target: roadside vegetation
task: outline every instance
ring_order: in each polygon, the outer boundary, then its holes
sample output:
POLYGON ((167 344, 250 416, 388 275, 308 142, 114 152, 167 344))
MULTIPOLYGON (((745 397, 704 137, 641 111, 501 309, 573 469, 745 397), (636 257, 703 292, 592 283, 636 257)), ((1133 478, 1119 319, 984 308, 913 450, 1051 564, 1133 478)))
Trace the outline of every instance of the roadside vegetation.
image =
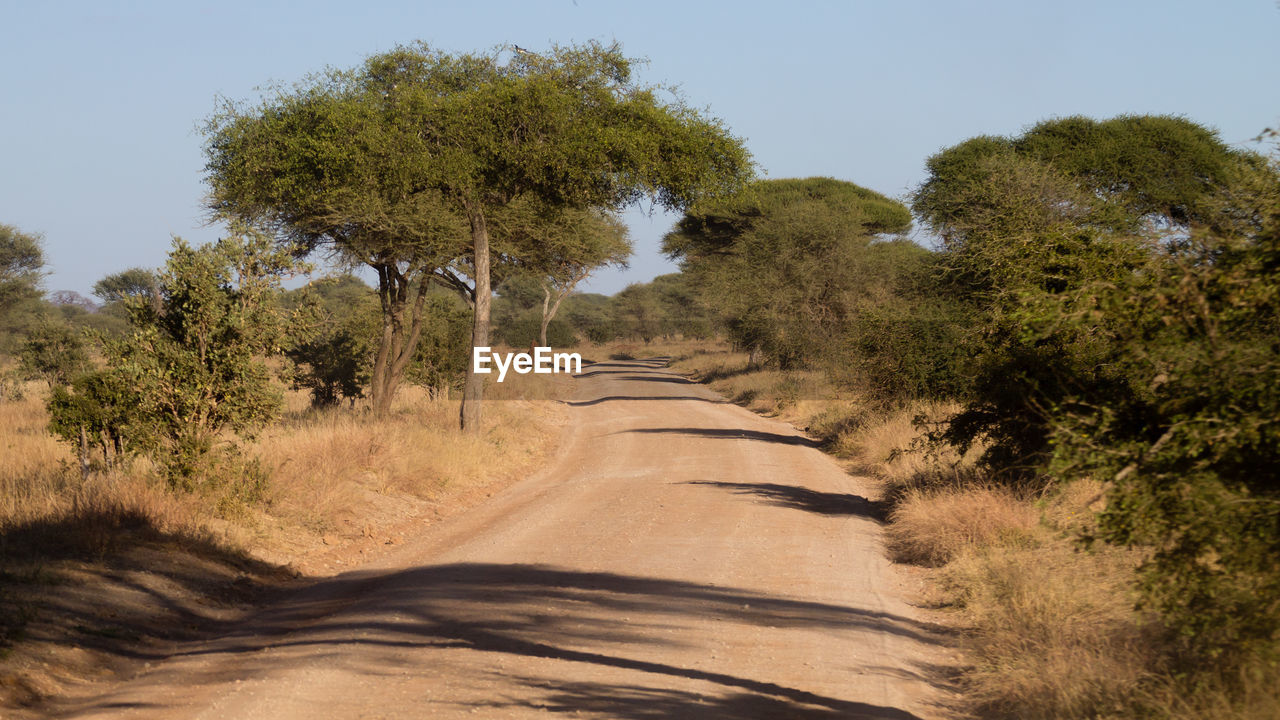
POLYGON ((289 586, 297 576, 328 575, 409 538, 426 525, 464 509, 537 468, 559 442, 561 378, 515 377, 490 391, 491 407, 481 434, 458 429, 459 393, 469 341, 466 307, 451 292, 433 292, 423 305, 432 322, 406 372, 409 382, 386 413, 374 414, 364 396, 377 345, 377 291, 353 276, 322 278, 289 292, 279 286, 282 275, 303 269, 251 230, 202 248, 176 241, 164 268, 111 274, 97 285, 102 305, 86 302, 69 314, 39 290, 43 261, 38 237, 13 230, 0 246, 14 258, 4 286, 7 354, 0 356, 0 424, 4 461, 0 466, 0 706, 34 705, 84 678, 108 672, 131 653, 160 641, 200 636, 270 589, 289 586))
POLYGON ((839 205, 830 180, 760 182, 738 203, 703 204, 687 214, 665 241, 734 345, 731 352, 694 354, 679 365, 743 404, 790 419, 825 441, 829 449, 882 480, 888 508, 888 550, 897 560, 933 568, 933 601, 963 621, 969 664, 958 679, 967 708, 980 717, 1275 717, 1280 704, 1280 519, 1278 374, 1277 247, 1280 242, 1280 183, 1274 158, 1229 148, 1211 131, 1178 117, 1128 116, 1101 121, 1077 117, 1046 121, 1013 138, 975 137, 928 160, 929 177, 911 198, 913 212, 942 242, 931 252, 884 235, 887 200, 847 187, 839 205))

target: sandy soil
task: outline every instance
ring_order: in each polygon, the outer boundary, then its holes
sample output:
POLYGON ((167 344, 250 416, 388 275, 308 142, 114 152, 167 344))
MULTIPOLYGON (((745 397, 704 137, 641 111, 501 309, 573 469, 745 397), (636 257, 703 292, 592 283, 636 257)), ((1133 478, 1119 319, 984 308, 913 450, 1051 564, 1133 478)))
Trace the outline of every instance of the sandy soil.
POLYGON ((887 720, 942 717, 946 693, 929 682, 930 668, 951 655, 923 612, 908 604, 903 579, 883 556, 880 527, 866 488, 790 426, 754 415, 650 361, 617 361, 586 367, 570 410, 571 434, 550 466, 467 513, 430 527, 359 569, 319 581, 250 616, 214 640, 183 647, 130 680, 50 707, 53 716, 81 718, 294 718, 543 717, 555 713, 587 718, 877 718, 887 720))

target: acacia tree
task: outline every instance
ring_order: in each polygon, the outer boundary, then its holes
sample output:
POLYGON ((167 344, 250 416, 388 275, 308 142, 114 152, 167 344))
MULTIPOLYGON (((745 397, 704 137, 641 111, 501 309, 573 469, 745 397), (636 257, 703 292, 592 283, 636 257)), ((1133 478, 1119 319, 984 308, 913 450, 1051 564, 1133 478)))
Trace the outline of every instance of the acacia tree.
MULTIPOLYGON (((0 352, 13 352, 21 341, 21 337, 33 318, 38 301, 42 295, 40 282, 44 274, 44 258, 40 234, 26 233, 11 225, 0 224, 0 352)), ((0 387, 0 397, 4 393, 0 387)))
POLYGON ((518 248, 519 271, 536 278, 542 293, 539 346, 548 346, 547 330, 564 300, 578 284, 599 268, 610 265, 624 267, 632 249, 626 227, 616 215, 600 210, 565 210, 548 217, 538 213, 507 220, 512 226, 497 228, 507 237, 515 241, 518 248))
POLYGON ((127 298, 140 298, 151 304, 153 308, 159 309, 160 296, 158 280, 155 270, 135 267, 105 276, 94 285, 93 294, 103 301, 105 308, 112 309, 123 308, 124 302, 127 298))
POLYGON ((1107 354, 1111 351, 1109 317, 1096 312, 1097 286, 1121 286, 1137 279, 1150 280, 1150 258, 1178 236, 1230 220, 1216 196, 1256 166, 1256 156, 1230 149, 1210 131, 1180 117, 1124 116, 1103 121, 1077 117, 1046 121, 1013 138, 977 136, 928 159, 929 176, 915 193, 913 208, 944 239, 939 266, 948 293, 972 308, 967 327, 973 358, 966 369, 969 387, 964 410, 949 422, 946 436, 961 446, 986 439, 985 463, 1015 479, 1036 478, 1051 449, 1051 416, 1132 392, 1132 381, 1107 354), (1051 320, 1064 310, 1097 319, 1094 328, 1051 320))
POLYGON ((427 287, 461 251, 467 238, 465 220, 435 191, 422 185, 422 174, 432 161, 431 154, 413 144, 413 117, 406 113, 395 92, 400 64, 395 56, 381 56, 352 71, 331 71, 293 89, 282 89, 253 107, 228 102, 207 124, 207 181, 211 187, 210 208, 217 214, 226 214, 274 231, 282 244, 303 256, 321 250, 345 266, 366 265, 376 273, 382 321, 369 378, 374 413, 386 413, 413 357, 426 319, 427 287))
POLYGON ((14 226, 4 224, 0 224, 0 311, 8 312, 11 308, 25 301, 39 297, 39 283, 43 274, 44 258, 39 235, 24 233, 14 226))
POLYGON ((900 203, 852 183, 826 178, 761 180, 740 196, 724 201, 704 203, 687 212, 664 239, 663 248, 693 280, 708 303, 719 309, 733 339, 751 353, 753 362, 764 360, 784 369, 806 364, 825 351, 841 330, 855 297, 868 286, 857 270, 875 236, 905 231, 911 224, 910 212, 900 203))
MULTIPOLYGON (((505 51, 452 55, 417 44, 372 57, 357 71, 331 72, 251 113, 232 111, 211 123, 209 176, 218 209, 270 221, 287 234, 331 242, 351 256, 370 257, 378 263, 380 283, 388 283, 387 335, 394 338, 393 310, 400 297, 399 262, 436 277, 468 296, 474 305, 472 347, 489 345, 492 261, 495 253, 518 257, 519 250, 489 231, 493 217, 520 200, 548 209, 620 208, 648 197, 661 207, 680 210, 704 195, 736 190, 753 171, 744 147, 717 120, 706 118, 678 100, 660 102, 656 88, 633 83, 630 63, 616 46, 590 45, 552 48, 547 54, 519 53, 502 62, 505 51), (450 233, 459 218, 466 224, 466 245, 460 248, 450 233), (388 252, 409 240, 418 246, 415 253, 388 252), (301 186, 299 180, 314 181, 319 190, 301 186), (337 119, 316 124, 314 117, 337 119)), ((468 367, 460 421, 465 429, 479 431, 482 379, 468 367)), ((402 351, 417 339, 412 330, 401 345, 402 351)), ((414 291, 420 303, 424 290, 420 282, 414 291)))
MULTIPOLYGON (((928 178, 913 194, 912 209, 946 239, 974 231, 983 232, 986 218, 973 216, 989 205, 969 202, 996 167, 1011 167, 1014 158, 1051 167, 1053 173, 1073 181, 1089 197, 1091 222, 1115 229, 1134 231, 1142 229, 1142 220, 1182 227, 1213 222, 1213 195, 1256 162, 1254 155, 1230 149, 1212 131, 1183 118, 1171 116, 1127 115, 1100 121, 1078 116, 1042 121, 1017 137, 978 136, 943 151, 927 160, 928 178), (1099 206, 1108 213, 1100 215, 1099 206)), ((1059 206, 1057 212, 1071 212, 1071 208, 1059 206)))

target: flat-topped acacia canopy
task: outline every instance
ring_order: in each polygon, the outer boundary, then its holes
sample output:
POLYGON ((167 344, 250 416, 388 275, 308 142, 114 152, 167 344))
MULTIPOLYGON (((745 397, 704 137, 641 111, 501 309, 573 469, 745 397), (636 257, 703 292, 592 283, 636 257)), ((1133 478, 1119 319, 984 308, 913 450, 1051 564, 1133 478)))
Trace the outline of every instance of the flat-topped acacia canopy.
MULTIPOLYGON (((267 225, 306 252, 321 245, 378 270, 384 310, 384 339, 375 368, 375 407, 385 406, 416 340, 420 320, 409 303, 433 276, 466 287, 474 302, 473 347, 488 345, 491 257, 493 250, 518 258, 523 249, 501 236, 491 237, 492 220, 515 202, 531 203, 551 212, 561 209, 617 209, 647 198, 665 209, 684 209, 701 198, 734 193, 754 171, 745 146, 719 122, 690 108, 676 94, 632 81, 632 64, 617 45, 557 46, 545 53, 510 53, 501 47, 485 53, 449 54, 416 44, 371 57, 357 69, 326 71, 249 108, 229 104, 208 123, 207 172, 212 210, 267 225)), ((462 417, 464 427, 478 429, 482 384, 468 371, 462 417)))

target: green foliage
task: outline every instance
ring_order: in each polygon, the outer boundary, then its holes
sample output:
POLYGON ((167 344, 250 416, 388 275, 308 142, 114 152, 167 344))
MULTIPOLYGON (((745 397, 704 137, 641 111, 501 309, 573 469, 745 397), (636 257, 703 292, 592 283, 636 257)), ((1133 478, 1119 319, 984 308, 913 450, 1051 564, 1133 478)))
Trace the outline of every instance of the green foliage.
POLYGON ((39 284, 43 274, 44 258, 41 246, 41 236, 22 232, 13 226, 0 223, 0 312, 7 312, 24 301, 40 297, 39 284))
POLYGON ((717 309, 734 342, 763 356, 768 363, 783 369, 805 367, 830 355, 833 338, 839 335, 856 304, 883 285, 866 263, 873 239, 878 235, 906 231, 910 226, 910 214, 902 204, 854 184, 825 178, 759 181, 738 197, 703 204, 687 212, 664 240, 664 251, 680 262, 706 304, 717 309))
MULTIPOLYGON (((530 311, 511 318, 494 332, 498 341, 514 348, 524 348, 540 345, 540 314, 530 311)), ((578 340, 573 328, 568 322, 562 319, 556 319, 547 324, 547 345, 556 348, 569 348, 577 345, 578 340)))
MULTIPOLYGON (((1009 167, 1013 158, 1041 165, 1076 185, 1078 196, 1090 199, 1095 221, 1116 229, 1136 230, 1149 217, 1174 226, 1213 222, 1213 195, 1255 164, 1255 156, 1230 149, 1212 131, 1183 118, 1168 116, 1122 116, 1103 121, 1077 116, 1041 122, 1017 138, 979 136, 942 151, 927 161, 929 176, 913 196, 913 210, 945 238, 983 227, 983 220, 1001 219, 983 211, 988 206, 981 202, 981 187, 996 169, 1009 167), (1110 210, 1103 217, 1096 214, 1099 207, 1110 210)), ((1050 194, 1039 204, 1042 212, 1071 213, 1076 206, 1056 204, 1051 198, 1061 194, 1060 182, 1055 182, 1050 194)))
POLYGON ((660 337, 704 338, 714 335, 716 316, 704 302, 700 290, 686 273, 676 273, 658 276, 648 283, 632 284, 611 298, 595 295, 574 296, 568 314, 574 325, 586 339, 598 343, 621 338, 642 340, 648 342, 660 337))
POLYGON ((510 204, 494 214, 490 222, 493 234, 514 249, 509 254, 509 261, 516 266, 515 272, 539 279, 539 284, 548 286, 554 291, 567 293, 594 270, 611 265, 624 268, 632 250, 627 227, 615 214, 599 210, 562 209, 557 211, 543 207, 534 207, 527 201, 510 204))
MULTIPOLYGON (((501 48, 488 54, 447 54, 419 44, 376 55, 354 70, 329 72, 294 90, 282 91, 256 109, 230 107, 209 122, 208 175, 216 211, 268 224, 309 248, 327 243, 352 260, 369 264, 378 271, 384 312, 384 336, 374 370, 375 407, 386 409, 399 374, 411 358, 422 324, 417 316, 403 317, 412 297, 425 298, 426 277, 434 274, 474 302, 473 344, 488 345, 491 256, 517 261, 531 259, 520 238, 495 235, 490 248, 490 224, 499 229, 503 212, 523 203, 551 217, 588 208, 613 210, 650 196, 662 207, 683 208, 703 196, 735 190, 752 172, 745 148, 720 125, 678 102, 660 102, 656 89, 635 84, 620 48, 591 45, 553 48, 545 54, 523 53, 501 63, 501 48)), ((469 374, 463 416, 466 426, 478 429, 482 384, 469 374)))
MULTIPOLYGON (((324 248, 348 264, 365 264, 377 273, 382 328, 372 335, 375 357, 366 370, 349 363, 347 371, 358 376, 367 370, 375 412, 386 413, 413 355, 425 321, 420 312, 432 276, 460 256, 468 233, 465 219, 435 189, 422 187, 422 175, 433 167, 432 155, 419 140, 413 108, 384 90, 397 83, 386 76, 392 68, 370 66, 366 71, 332 72, 308 86, 279 90, 256 107, 227 105, 207 123, 207 177, 214 211, 272 228, 287 246, 303 254, 324 248)), ((349 341, 333 336, 319 342, 307 355, 323 364, 359 350, 356 333, 348 332, 349 341), (326 347, 332 352, 328 361, 322 360, 326 347)))
POLYGON ((456 296, 436 292, 428 296, 424 311, 424 329, 412 363, 408 367, 406 376, 409 381, 427 388, 434 393, 445 393, 460 387, 471 359, 471 310, 456 296))
POLYGON ((937 277, 940 256, 906 240, 872 244, 865 260, 867 277, 878 279, 880 290, 857 303, 844 329, 842 351, 832 369, 832 376, 843 385, 860 389, 868 401, 888 407, 914 399, 957 398, 968 384, 963 369, 969 353, 964 326, 971 310, 964 302, 948 296, 937 277))
POLYGON ((128 337, 104 343, 108 370, 76 383, 71 393, 56 394, 51 402, 52 427, 63 437, 80 422, 130 437, 123 449, 150 454, 173 487, 193 489, 232 481, 234 493, 259 485, 263 478, 234 450, 236 437, 249 437, 275 415, 282 399, 262 356, 279 351, 290 328, 274 300, 281 277, 296 267, 287 253, 272 249, 268 237, 241 229, 236 234, 215 244, 193 248, 177 238, 164 269, 159 274, 160 302, 153 304, 135 300, 128 302, 133 330, 128 337))
MULTIPOLYGON (((530 338, 528 317, 508 320, 504 331, 499 318, 499 332, 505 342, 518 346, 531 345, 566 347, 577 343, 572 331, 564 322, 556 323, 554 319, 562 303, 575 287, 595 270, 609 265, 624 267, 632 250, 626 226, 613 214, 597 210, 563 210, 551 213, 530 211, 526 203, 514 203, 496 215, 494 226, 499 235, 518 245, 514 280, 520 277, 528 278, 517 290, 526 294, 518 299, 527 311, 539 305, 538 317, 530 338)), ((505 280, 499 291, 509 296, 517 288, 505 280)))
POLYGON ((159 296, 158 280, 154 271, 142 268, 132 268, 108 275, 99 280, 93 287, 93 294, 105 303, 115 303, 130 298, 143 298, 149 301, 159 296))
POLYGON ((44 258, 40 235, 20 232, 15 226, 0 224, 0 352, 14 352, 21 343, 22 338, 28 327, 40 313, 42 292, 40 288, 40 282, 43 276, 44 258))
POLYGON ((286 349, 285 353, 296 365, 292 378, 294 388, 310 390, 313 405, 319 407, 335 405, 342 399, 352 400, 364 397, 363 387, 369 380, 379 323, 379 307, 375 292, 357 277, 346 275, 335 278, 323 278, 284 296, 284 307, 308 315, 308 330, 286 349))
POLYGON ((50 419, 49 431, 75 447, 79 446, 82 430, 88 440, 100 448, 104 464, 109 467, 118 459, 152 445, 156 440, 152 435, 154 428, 139 411, 138 396, 135 389, 130 386, 126 375, 118 370, 109 368, 80 374, 68 386, 54 386, 48 405, 50 419))
POLYGON ((628 338, 638 338, 648 343, 661 336, 667 327, 668 309, 663 306, 652 284, 632 284, 615 295, 613 299, 615 317, 621 337, 628 338))
POLYGON ((1049 163, 1136 217, 1156 216, 1178 225, 1210 221, 1214 205, 1212 198, 1217 189, 1230 185, 1238 174, 1240 164, 1247 161, 1246 154, 1232 150, 1219 139, 1216 132, 1179 116, 1125 115, 1102 121, 1076 116, 1038 123, 1012 143, 1017 153, 1049 163))
POLYGON ((592 343, 601 344, 617 338, 620 334, 618 324, 612 310, 612 298, 598 293, 574 293, 566 298, 562 312, 564 320, 580 337, 592 343))
POLYGON ((663 335, 676 335, 688 338, 708 338, 715 334, 716 326, 716 315, 704 301, 699 289, 686 274, 679 273, 656 276, 650 283, 662 312, 663 324, 663 335))
POLYGON ((19 353, 19 368, 27 377, 44 379, 52 389, 69 385, 72 379, 89 368, 90 364, 85 343, 80 333, 67 324, 46 318, 39 322, 29 331, 19 353))
MULTIPOLYGON (((1253 659, 1280 661, 1280 450, 1280 205, 1280 173, 1261 177, 1253 197, 1232 197, 1262 221, 1260 228, 1240 227, 1236 233, 1199 232, 1163 248, 1139 277, 1096 287, 1096 313, 1109 319, 1110 361, 1131 378, 1128 389, 1056 417, 1054 470, 1064 475, 1089 475, 1115 478, 1100 530, 1106 540, 1154 547, 1155 555, 1144 567, 1142 588, 1147 601, 1161 611, 1192 659, 1210 657, 1228 667, 1253 659)), ((1093 317, 1064 314, 1062 322, 1096 329, 1093 317)))
POLYGON ((1116 208, 1081 190, 1073 180, 1043 162, 1000 153, 964 166, 971 179, 954 196, 965 210, 951 214, 938 267, 941 286, 958 307, 968 308, 960 342, 971 350, 971 358, 960 371, 967 375, 964 411, 950 422, 945 438, 963 448, 981 440, 988 446, 982 460, 989 470, 1019 481, 1036 477, 1049 449, 1049 424, 1056 407, 1088 388, 1101 395, 1122 390, 1126 381, 1112 365, 1098 361, 1107 346, 1096 332, 1071 330, 1044 320, 1065 297, 1087 305, 1089 298, 1077 291, 1094 283, 1130 277, 1147 261, 1150 242, 1116 230, 1116 208))
POLYGON ((309 390, 314 407, 325 407, 335 405, 342 399, 354 399, 363 397, 363 384, 367 382, 369 361, 367 340, 353 333, 348 327, 331 329, 287 350, 285 355, 302 366, 293 376, 294 387, 309 390))
POLYGON ((1226 679, 1238 668, 1280 661, 1280 424, 1280 238, 1280 170, 1256 156, 1229 150, 1209 131, 1178 118, 1124 117, 1102 122, 1078 118, 1042 123, 1015 140, 976 138, 930 159, 931 176, 916 194, 916 209, 944 239, 939 261, 939 285, 960 309, 961 343, 974 357, 963 365, 963 410, 950 423, 943 437, 960 444, 983 441, 988 468, 1011 481, 1039 483, 1085 477, 1109 481, 1108 503, 1096 533, 1103 540, 1152 548, 1140 574, 1143 601, 1160 612, 1193 676, 1211 670, 1226 679))

